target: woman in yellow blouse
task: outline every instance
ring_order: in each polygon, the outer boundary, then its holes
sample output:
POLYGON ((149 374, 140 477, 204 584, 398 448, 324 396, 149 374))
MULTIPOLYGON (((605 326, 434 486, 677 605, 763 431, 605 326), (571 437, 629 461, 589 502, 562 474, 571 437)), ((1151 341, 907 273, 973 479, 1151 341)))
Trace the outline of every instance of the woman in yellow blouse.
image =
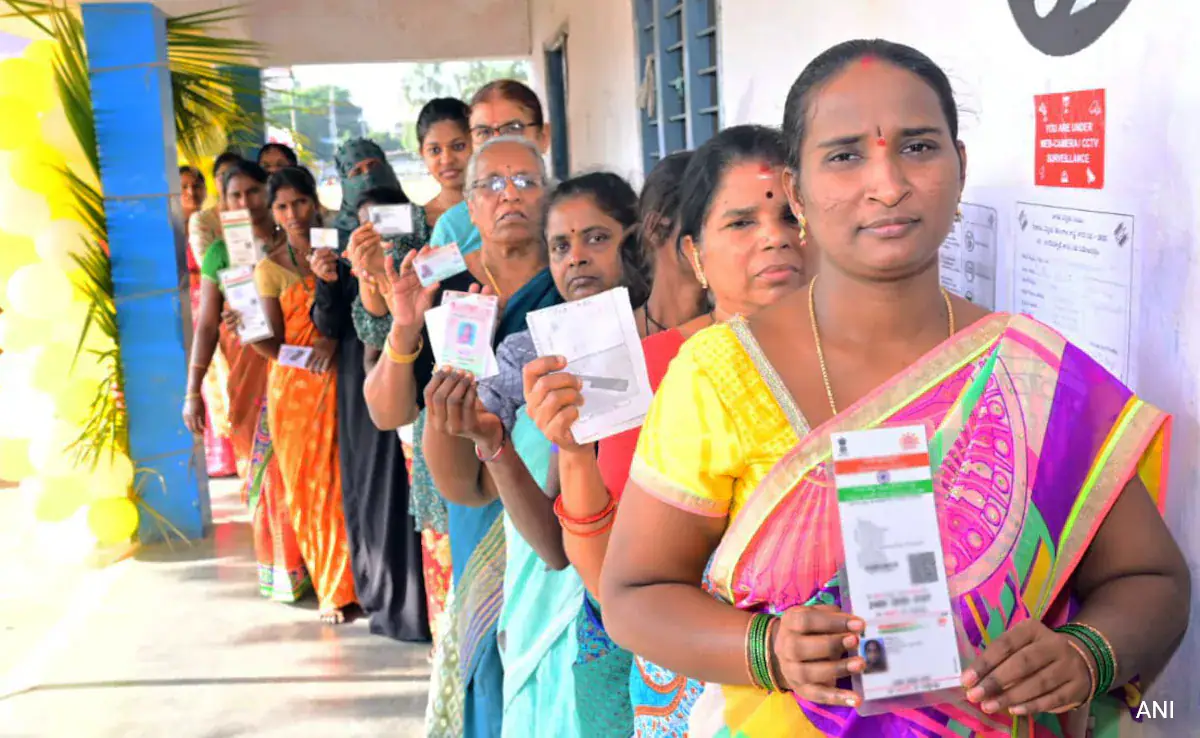
POLYGON ((309 266, 310 229, 320 223, 315 182, 311 174, 303 168, 285 168, 272 175, 268 183, 268 201, 276 223, 287 235, 287 248, 273 251, 255 267, 255 282, 275 336, 251 345, 272 360, 268 384, 268 418, 273 446, 284 484, 286 501, 294 525, 297 541, 319 599, 321 619, 335 625, 359 615, 350 564, 350 554, 343 514, 337 428, 336 372, 331 370, 337 344, 319 334, 310 317, 317 284, 309 266), (304 368, 279 363, 282 348, 303 347, 311 350, 304 368))
MULTIPOLYGON (((651 725, 637 735, 739 738, 786 736, 1083 736, 1091 710, 1099 733, 1117 711, 1108 693, 1163 667, 1188 624, 1190 578, 1185 561, 1160 515, 1170 426, 1167 415, 1141 401, 1086 354, 1032 319, 987 312, 940 289, 938 250, 952 227, 966 174, 966 149, 957 139, 957 110, 946 74, 916 49, 877 40, 845 42, 817 57, 796 80, 785 107, 784 134, 789 150, 784 192, 819 252, 820 268, 811 286, 747 318, 700 331, 683 347, 666 374, 647 417, 602 572, 601 593, 608 629, 618 644, 704 684, 676 725, 651 725), (935 687, 952 698, 865 713, 849 677, 866 673, 865 642, 883 647, 891 671, 911 643, 907 631, 883 628, 888 605, 844 599, 838 498, 831 475, 832 434, 882 427, 930 427, 928 469, 943 552, 933 574, 949 591, 952 616, 930 621, 961 647, 961 663, 949 657, 935 687)), ((912 673, 869 680, 885 694, 913 696, 912 673)), ((683 235, 708 234, 713 225, 684 215, 683 235)), ((902 579, 905 586, 929 581, 927 567, 902 579)), ((891 476, 862 475, 883 486, 891 476)))

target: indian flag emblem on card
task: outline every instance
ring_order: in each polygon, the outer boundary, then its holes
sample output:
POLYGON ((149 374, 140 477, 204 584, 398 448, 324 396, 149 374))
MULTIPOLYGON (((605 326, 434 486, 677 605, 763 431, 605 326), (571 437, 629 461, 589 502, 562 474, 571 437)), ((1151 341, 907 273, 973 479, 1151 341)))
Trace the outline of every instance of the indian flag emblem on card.
POLYGON ((920 441, 916 433, 909 432, 902 435, 900 439, 900 444, 903 451, 910 452, 918 448, 920 444, 920 441))
POLYGON ((884 485, 888 484, 891 480, 891 476, 889 472, 885 471, 880 471, 877 475, 877 480, 880 485, 884 485))

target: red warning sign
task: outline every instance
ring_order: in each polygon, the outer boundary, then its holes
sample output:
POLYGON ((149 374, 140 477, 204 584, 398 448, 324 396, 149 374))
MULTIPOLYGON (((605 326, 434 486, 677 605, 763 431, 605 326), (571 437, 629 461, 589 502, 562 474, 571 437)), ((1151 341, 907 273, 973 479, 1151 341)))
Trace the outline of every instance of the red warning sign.
POLYGON ((1104 187, 1105 115, 1105 89, 1041 95, 1035 96, 1035 183, 1040 186, 1097 189, 1104 187))

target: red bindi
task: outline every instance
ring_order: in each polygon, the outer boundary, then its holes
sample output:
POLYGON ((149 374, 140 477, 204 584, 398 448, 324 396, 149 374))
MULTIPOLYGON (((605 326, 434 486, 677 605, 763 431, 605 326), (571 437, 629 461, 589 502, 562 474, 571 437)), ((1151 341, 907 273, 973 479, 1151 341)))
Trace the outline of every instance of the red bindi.
POLYGON ((862 57, 861 62, 862 66, 867 67, 875 62, 875 57, 870 55, 862 57))
POLYGON ((767 164, 761 164, 760 167, 760 174, 772 174, 773 171, 771 166, 767 164))
POLYGON ((887 143, 885 138, 883 137, 879 137, 876 142, 879 147, 886 147, 887 143))

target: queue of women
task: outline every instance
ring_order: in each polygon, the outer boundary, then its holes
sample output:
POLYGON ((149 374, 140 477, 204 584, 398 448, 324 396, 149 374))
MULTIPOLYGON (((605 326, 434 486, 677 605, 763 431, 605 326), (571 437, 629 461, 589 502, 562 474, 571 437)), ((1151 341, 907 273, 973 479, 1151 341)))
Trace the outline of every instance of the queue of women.
POLYGON ((744 124, 723 130, 695 151, 670 155, 649 172, 640 195, 620 176, 600 170, 551 183, 544 164, 550 130, 535 93, 516 81, 491 82, 469 102, 435 99, 419 115, 421 154, 442 192, 415 212, 415 234, 386 241, 362 215, 365 206, 408 202, 377 146, 350 141, 337 154, 344 192, 340 213, 321 212, 312 177, 278 146, 265 149, 257 164, 226 156, 216 163, 223 209, 247 209, 268 252, 254 275, 276 338, 242 346, 215 275, 229 263, 215 217, 201 209, 200 172, 184 172, 195 262, 196 330, 184 420, 205 438, 211 470, 245 475, 264 595, 290 602, 314 588, 328 623, 366 615, 377 634, 435 642, 426 729, 430 736, 1085 736, 1089 713, 1104 721, 1164 667, 1186 630, 1190 602, 1187 565, 1161 517, 1170 416, 1143 402, 1079 349, 1031 318, 990 312, 946 292, 938 283, 938 250, 953 224, 969 170, 953 95, 944 71, 913 48, 879 40, 839 43, 809 63, 790 88, 780 129, 744 124), (938 526, 963 664, 951 699, 868 711, 850 677, 886 667, 879 639, 863 643, 868 621, 845 602, 837 502, 828 467, 832 434, 913 423, 936 429, 946 448, 933 462, 938 526), (529 312, 626 286, 655 396, 643 426, 592 444, 578 444, 570 431, 583 403, 582 383, 562 357, 538 356, 524 322, 529 312), (494 343, 500 373, 483 380, 435 363, 424 317, 447 290, 492 293, 502 306, 494 343), (425 288, 413 264, 426 248, 457 243, 468 271, 425 288), (312 250, 308 230, 324 224, 341 230, 344 251, 312 250), (307 370, 275 362, 283 343, 314 349, 307 370), (413 426, 411 448, 394 431, 413 426))

